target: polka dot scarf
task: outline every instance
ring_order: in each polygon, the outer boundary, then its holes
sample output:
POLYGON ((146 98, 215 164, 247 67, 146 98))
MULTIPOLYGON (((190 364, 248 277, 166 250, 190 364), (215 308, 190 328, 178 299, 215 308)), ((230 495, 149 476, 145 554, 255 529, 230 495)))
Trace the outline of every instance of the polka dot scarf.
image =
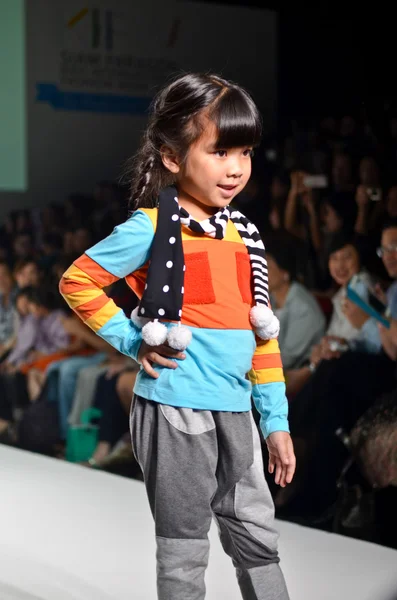
MULTIPOLYGON (((248 251, 253 281, 254 297, 256 305, 251 312, 251 323, 256 327, 258 336, 275 337, 278 321, 269 308, 268 275, 264 244, 256 227, 238 211, 232 211, 229 207, 225 207, 209 218, 200 222, 195 221, 186 210, 179 206, 176 188, 172 186, 165 189, 160 193, 158 205, 158 221, 151 252, 151 256, 145 288, 136 316, 141 319, 141 325, 144 321, 164 319, 177 322, 181 322, 184 291, 184 276, 185 268, 181 229, 181 224, 197 233, 209 236, 220 240, 224 238, 229 218, 234 223, 248 251)), ((153 342, 158 342, 157 337, 153 342)))

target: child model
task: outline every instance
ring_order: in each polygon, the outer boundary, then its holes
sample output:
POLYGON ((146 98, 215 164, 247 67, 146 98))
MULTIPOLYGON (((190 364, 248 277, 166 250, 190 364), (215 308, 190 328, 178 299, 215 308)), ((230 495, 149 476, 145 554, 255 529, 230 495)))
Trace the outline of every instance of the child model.
POLYGON ((264 476, 260 439, 251 412, 251 394, 261 417, 260 425, 269 450, 269 472, 275 472, 276 483, 283 487, 293 479, 295 459, 288 427, 284 379, 277 339, 278 323, 269 306, 267 270, 263 243, 255 226, 229 205, 250 179, 252 150, 260 142, 261 120, 254 102, 244 89, 215 75, 187 74, 170 83, 156 96, 145 137, 132 165, 132 200, 135 212, 108 237, 91 248, 66 271, 59 287, 66 301, 94 331, 122 352, 141 363, 134 390, 130 424, 134 452, 143 472, 150 505, 155 522, 157 549, 157 587, 159 600, 201 600, 206 596, 204 579, 209 553, 208 533, 212 517, 216 520, 224 549, 232 558, 244 600, 287 600, 288 594, 279 563, 273 504, 264 476), (129 320, 101 290, 119 278, 124 278, 141 301, 129 320))

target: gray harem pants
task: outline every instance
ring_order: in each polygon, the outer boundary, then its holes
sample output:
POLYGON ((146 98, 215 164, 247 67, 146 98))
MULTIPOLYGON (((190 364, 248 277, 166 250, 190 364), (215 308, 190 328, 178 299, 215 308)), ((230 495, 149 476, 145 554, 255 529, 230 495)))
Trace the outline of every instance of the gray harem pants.
POLYGON ((264 475, 260 439, 251 411, 238 413, 177 408, 146 400, 135 396, 132 404, 130 422, 132 443, 135 456, 142 469, 150 505, 155 522, 157 550, 157 588, 159 600, 203 600, 205 596, 205 575, 209 554, 208 534, 212 517, 216 521, 224 550, 233 560, 243 600, 288 600, 289 596, 279 562, 277 547, 278 534, 274 528, 274 506, 264 475))

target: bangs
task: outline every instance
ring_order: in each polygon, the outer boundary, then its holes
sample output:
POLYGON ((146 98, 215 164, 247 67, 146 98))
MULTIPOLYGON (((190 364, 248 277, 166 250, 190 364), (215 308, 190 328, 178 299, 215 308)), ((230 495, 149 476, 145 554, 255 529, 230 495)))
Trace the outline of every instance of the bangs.
POLYGON ((248 94, 244 93, 241 89, 232 88, 228 88, 217 100, 209 115, 210 120, 216 125, 218 133, 216 148, 221 149, 248 147, 255 147, 260 144, 262 129, 262 121, 258 110, 255 104, 248 94))

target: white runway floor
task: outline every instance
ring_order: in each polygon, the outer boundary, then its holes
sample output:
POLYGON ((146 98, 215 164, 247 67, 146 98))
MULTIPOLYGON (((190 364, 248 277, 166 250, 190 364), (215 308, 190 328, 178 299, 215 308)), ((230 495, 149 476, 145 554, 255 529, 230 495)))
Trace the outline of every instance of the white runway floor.
MULTIPOLYGON (((141 483, 0 446, 0 600, 155 600, 155 559, 154 530, 143 487, 141 483)), ((397 551, 281 522, 280 555, 292 600, 393 600, 397 595, 397 551)), ((207 600, 236 600, 240 597, 232 566, 222 551, 215 526, 211 531, 211 555, 207 578, 207 600)))

